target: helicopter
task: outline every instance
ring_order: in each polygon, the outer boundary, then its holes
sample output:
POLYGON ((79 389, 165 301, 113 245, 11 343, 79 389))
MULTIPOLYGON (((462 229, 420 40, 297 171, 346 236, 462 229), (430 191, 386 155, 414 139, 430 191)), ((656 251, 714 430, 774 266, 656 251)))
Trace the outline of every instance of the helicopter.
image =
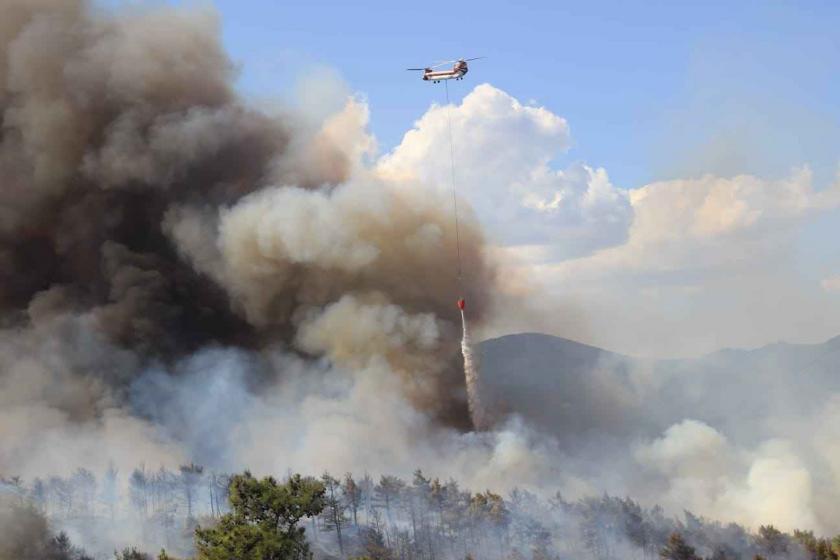
POLYGON ((422 68, 408 68, 409 71, 423 71, 423 75, 422 79, 425 81, 432 81, 432 83, 438 83, 443 80, 448 80, 453 79, 458 80, 462 80, 464 75, 468 72, 468 67, 467 62, 484 58, 486 57, 474 57, 476 58, 461 59, 442 62, 430 67, 422 68), (434 71, 435 69, 453 62, 453 67, 449 70, 434 71))

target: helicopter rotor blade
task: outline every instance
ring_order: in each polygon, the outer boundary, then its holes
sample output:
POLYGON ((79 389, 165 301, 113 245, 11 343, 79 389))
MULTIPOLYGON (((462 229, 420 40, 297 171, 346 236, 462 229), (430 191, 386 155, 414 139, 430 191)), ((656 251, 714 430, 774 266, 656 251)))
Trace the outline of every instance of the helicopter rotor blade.
MULTIPOLYGON (((467 62, 482 59, 487 57, 476 57, 472 58, 443 61, 438 62, 428 67, 428 69, 434 69, 447 65, 454 64, 460 62, 467 62)), ((427 70, 427 68, 409 68, 405 70, 412 71, 423 71, 427 70)))

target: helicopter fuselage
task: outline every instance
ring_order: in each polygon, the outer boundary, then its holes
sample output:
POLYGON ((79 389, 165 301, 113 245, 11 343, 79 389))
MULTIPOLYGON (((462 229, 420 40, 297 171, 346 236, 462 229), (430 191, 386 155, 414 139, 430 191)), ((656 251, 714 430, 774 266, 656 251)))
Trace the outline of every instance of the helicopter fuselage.
POLYGON ((435 83, 445 80, 456 79, 462 79, 464 75, 469 71, 466 62, 460 61, 454 65, 452 69, 443 71, 433 71, 432 69, 428 68, 424 70, 423 79, 425 81, 431 81, 435 83))

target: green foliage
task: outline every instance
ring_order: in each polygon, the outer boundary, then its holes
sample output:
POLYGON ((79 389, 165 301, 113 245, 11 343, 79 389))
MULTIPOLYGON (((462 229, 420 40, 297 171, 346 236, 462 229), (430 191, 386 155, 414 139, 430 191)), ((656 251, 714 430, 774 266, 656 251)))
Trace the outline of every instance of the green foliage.
POLYGON ((151 560, 150 556, 146 554, 136 550, 135 548, 127 548, 120 552, 115 552, 115 560, 151 560))
POLYGON ((487 491, 487 492, 475 494, 470 501, 469 512, 472 518, 478 523, 485 523, 495 528, 500 529, 505 528, 509 523, 509 513, 503 499, 500 495, 487 491))
MULTIPOLYGON (((441 481, 417 471, 408 482, 393 476, 382 476, 378 485, 367 475, 358 480, 348 473, 340 480, 326 473, 318 480, 296 476, 283 485, 270 478, 258 480, 247 473, 237 477, 207 472, 192 463, 176 471, 136 469, 129 477, 131 510, 127 516, 186 556, 193 553, 188 544, 194 537, 199 560, 255 560, 272 559, 309 560, 312 556, 304 538, 303 521, 322 558, 337 556, 359 560, 436 560, 466 557, 520 560, 619 559, 629 544, 638 557, 680 560, 719 560, 796 558, 802 560, 838 560, 840 537, 826 538, 811 531, 783 532, 768 524, 755 532, 733 523, 724 525, 686 512, 684 521, 666 516, 661 507, 646 508, 630 499, 605 496, 566 501, 559 494, 548 498, 516 488, 506 497, 487 491, 476 493, 460 488, 456 480, 441 481), (210 502, 205 493, 210 488, 210 502)), ((111 494, 91 487, 89 473, 80 469, 68 478, 36 479, 28 486, 19 478, 1 478, 7 491, 0 499, 0 560, 90 560, 63 534, 52 533, 45 517, 46 512, 70 522, 115 522, 115 513, 108 502, 96 501, 111 494)), ((156 557, 131 548, 115 554, 116 560, 176 560, 163 551, 156 557)))
MULTIPOLYGON (((833 550, 832 541, 828 539, 816 537, 812 531, 805 531, 795 530, 793 536, 796 541, 808 552, 812 560, 838 560, 837 552, 833 550)), ((835 541, 838 539, 835 536, 835 541)))
POLYGON ((341 488, 340 481, 332 476, 327 472, 322 475, 321 480, 325 488, 324 529, 328 531, 335 531, 337 535, 337 539, 341 555, 344 556, 344 548, 342 534, 342 528, 346 523, 346 519, 345 514, 346 504, 342 501, 340 492, 341 488))
POLYGON ((363 530, 362 537, 364 556, 367 560, 393 560, 393 555, 391 551, 386 545, 384 537, 382 532, 376 525, 363 530))
POLYGON ((356 527, 358 527, 358 511, 362 501, 362 490, 353 478, 351 473, 346 473, 342 486, 342 493, 352 514, 353 522, 356 527))
POLYGON ((297 526, 302 519, 317 516, 324 508, 325 486, 316 480, 295 475, 284 484, 280 484, 272 476, 259 480, 247 472, 230 479, 230 504, 233 511, 223 516, 215 527, 204 529, 200 527, 196 529, 197 560, 304 560, 311 557, 304 528, 297 526))
POLYGON ((785 554, 788 550, 787 536, 772 525, 760 526, 756 540, 757 545, 770 556, 780 555, 785 554))
POLYGON ((701 560, 696 554, 694 548, 687 544, 679 533, 675 532, 671 534, 667 543, 660 551, 660 557, 664 560, 701 560))

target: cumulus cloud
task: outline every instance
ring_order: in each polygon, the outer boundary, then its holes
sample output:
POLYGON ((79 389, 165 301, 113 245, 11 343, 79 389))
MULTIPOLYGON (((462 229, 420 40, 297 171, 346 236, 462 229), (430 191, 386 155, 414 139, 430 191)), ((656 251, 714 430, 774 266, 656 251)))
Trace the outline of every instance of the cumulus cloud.
POLYGON ((635 267, 639 269, 665 270, 699 268, 749 259, 775 251, 776 246, 790 235, 792 229, 817 212, 833 208, 840 204, 840 183, 821 191, 813 188, 811 171, 803 167, 782 180, 764 180, 754 176, 717 177, 709 175, 696 179, 672 180, 653 183, 631 191, 630 198, 635 216, 626 244, 603 252, 590 260, 591 266, 635 267))
MULTIPOLYGON (((800 233, 810 222, 840 206, 840 182, 820 189, 806 164, 779 178, 742 174, 726 176, 709 174, 617 188, 611 183, 607 170, 579 163, 557 170, 552 161, 571 145, 568 123, 548 108, 524 104, 489 84, 475 87, 460 104, 431 106, 396 147, 377 161, 376 174, 417 191, 432 186, 447 194, 452 183, 449 166, 449 122, 451 118, 456 163, 455 179, 459 196, 468 202, 493 241, 492 254, 505 264, 503 294, 496 296, 497 314, 489 332, 497 333, 539 324, 543 329, 632 354, 661 355, 696 354, 727 346, 754 346, 778 340, 817 341, 840 332, 840 320, 814 321, 818 309, 839 304, 826 301, 810 271, 802 269, 800 233), (541 290, 551 294, 552 317, 546 320, 541 290), (540 298, 542 310, 532 313, 522 299, 540 298), (778 303, 772 308, 764 304, 769 298, 778 303)), ((822 281, 823 293, 831 293, 835 284, 830 276, 822 281)))
MULTIPOLYGON (((817 216, 835 210, 840 202, 840 182, 823 189, 815 188, 808 168, 794 170, 788 177, 775 180, 746 175, 661 181, 629 191, 634 217, 626 242, 588 256, 547 265, 539 270, 541 280, 556 293, 572 297, 589 310, 590 332, 599 331, 595 342, 633 354, 667 355, 706 352, 725 346, 755 346, 778 340, 811 341, 829 338, 840 331, 840 321, 813 322, 821 307, 835 305, 825 299, 796 256, 803 251, 798 237, 803 228, 817 216)), ((831 282, 826 280, 822 288, 830 290, 831 282)))
POLYGON ((628 193, 612 185, 605 170, 578 163, 560 171, 552 167, 551 162, 570 146, 570 134, 567 121, 545 108, 522 104, 507 93, 488 84, 481 84, 466 96, 460 105, 445 106, 433 105, 404 137, 399 145, 379 160, 377 170, 384 177, 420 181, 446 192, 451 189, 449 127, 451 121, 457 191, 474 209, 480 221, 500 245, 528 246, 543 259, 555 259, 590 253, 596 249, 619 243, 625 238, 632 216, 628 193))

